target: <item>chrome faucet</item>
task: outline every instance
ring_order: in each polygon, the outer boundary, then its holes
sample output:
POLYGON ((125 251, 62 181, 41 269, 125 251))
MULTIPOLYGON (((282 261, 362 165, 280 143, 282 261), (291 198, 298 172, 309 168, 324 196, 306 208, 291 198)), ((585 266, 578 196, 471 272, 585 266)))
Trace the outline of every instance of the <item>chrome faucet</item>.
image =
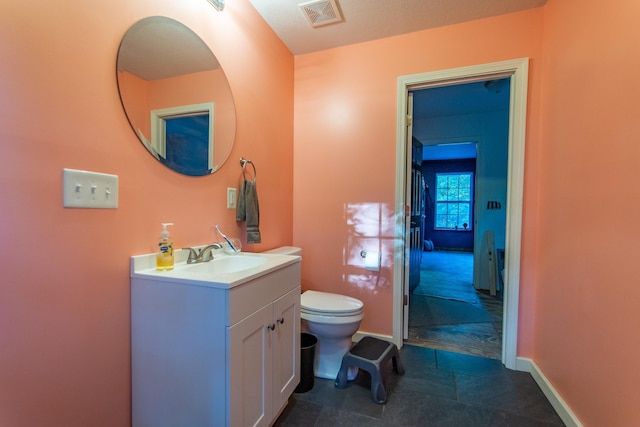
POLYGON ((183 249, 189 250, 189 254, 187 260, 187 264, 199 263, 206 262, 213 260, 212 250, 217 249, 221 249, 224 247, 219 243, 215 243, 208 245, 200 250, 189 247, 183 249))

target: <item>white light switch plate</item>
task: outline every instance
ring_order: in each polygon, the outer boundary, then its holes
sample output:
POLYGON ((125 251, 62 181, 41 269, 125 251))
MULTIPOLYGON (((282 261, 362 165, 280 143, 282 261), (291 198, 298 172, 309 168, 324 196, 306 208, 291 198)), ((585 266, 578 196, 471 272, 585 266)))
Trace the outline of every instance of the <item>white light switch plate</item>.
POLYGON ((234 188, 227 188, 227 208, 232 209, 236 208, 237 204, 237 190, 234 188))
POLYGON ((114 209, 118 207, 118 176, 114 175, 80 170, 68 169, 63 169, 63 206, 67 208, 99 208, 114 209))

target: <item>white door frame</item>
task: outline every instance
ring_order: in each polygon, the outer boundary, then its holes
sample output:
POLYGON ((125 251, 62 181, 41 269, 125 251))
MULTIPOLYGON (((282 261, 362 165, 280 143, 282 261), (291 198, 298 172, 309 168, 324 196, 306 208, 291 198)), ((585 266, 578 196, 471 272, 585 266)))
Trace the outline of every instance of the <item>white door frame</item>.
POLYGON ((405 267, 408 262, 407 249, 408 242, 405 230, 407 221, 406 210, 407 163, 411 156, 410 141, 406 142, 407 104, 408 91, 413 90, 510 77, 511 81, 508 150, 508 178, 504 283, 504 305, 502 361, 508 369, 516 369, 518 328, 522 215, 527 94, 528 82, 528 58, 511 60, 398 77, 397 104, 397 131, 395 213, 396 218, 395 239, 397 243, 394 256, 393 327, 393 342, 400 348, 403 344, 403 326, 404 316, 403 285, 405 280, 405 267))

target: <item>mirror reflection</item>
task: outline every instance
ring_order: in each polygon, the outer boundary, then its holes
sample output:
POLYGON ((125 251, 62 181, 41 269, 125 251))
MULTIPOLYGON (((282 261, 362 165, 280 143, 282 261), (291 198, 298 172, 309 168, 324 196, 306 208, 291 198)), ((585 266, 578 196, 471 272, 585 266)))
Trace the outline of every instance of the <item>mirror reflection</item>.
POLYGON ((187 175, 195 176, 208 175, 218 169, 228 158, 235 138, 236 122, 234 101, 227 79, 215 56, 204 42, 189 28, 177 21, 166 17, 155 16, 146 18, 136 23, 127 31, 120 45, 117 61, 117 80, 121 101, 128 119, 136 135, 154 157, 175 171, 187 175))

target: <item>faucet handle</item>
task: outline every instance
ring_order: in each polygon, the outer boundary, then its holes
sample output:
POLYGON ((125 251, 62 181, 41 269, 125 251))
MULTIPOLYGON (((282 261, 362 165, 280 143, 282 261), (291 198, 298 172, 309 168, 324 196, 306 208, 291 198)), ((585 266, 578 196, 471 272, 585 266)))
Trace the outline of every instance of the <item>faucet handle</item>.
POLYGON ((189 254, 187 260, 187 264, 191 264, 191 263, 195 262, 198 257, 198 254, 195 249, 194 249, 190 247, 186 247, 182 249, 185 250, 189 250, 189 254))
MULTIPOLYGON (((211 249, 211 247, 208 251, 207 249, 208 255, 206 258, 201 260, 205 262, 210 261, 214 259, 211 249)), ((202 252, 206 251, 204 250, 204 248, 202 252)), ((201 256, 203 255, 201 252, 201 256)))

